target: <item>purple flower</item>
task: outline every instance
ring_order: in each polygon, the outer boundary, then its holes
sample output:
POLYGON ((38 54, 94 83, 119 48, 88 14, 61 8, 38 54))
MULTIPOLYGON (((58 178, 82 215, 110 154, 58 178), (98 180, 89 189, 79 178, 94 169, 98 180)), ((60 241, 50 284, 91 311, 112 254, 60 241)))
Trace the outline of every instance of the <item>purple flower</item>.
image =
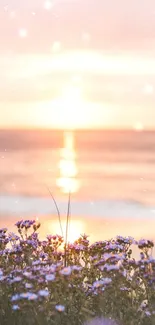
POLYGON ((20 282, 22 279, 22 277, 18 276, 14 278, 11 282, 11 283, 20 282))
POLYGON ((47 235, 48 242, 49 240, 50 242, 53 238, 53 235, 47 235))
POLYGON ((6 228, 1 228, 0 231, 0 236, 6 233, 8 229, 6 228))
POLYGON ((37 299, 38 297, 39 296, 33 293, 30 293, 29 298, 28 296, 28 300, 32 301, 37 299))
POLYGON ((20 228, 21 224, 22 226, 23 220, 18 221, 15 225, 16 226, 19 228, 20 228))
POLYGON ((152 248, 154 245, 153 241, 149 240, 141 239, 140 241, 139 239, 138 246, 138 247, 142 249, 142 248, 147 247, 148 248, 152 248))
POLYGON ((49 258, 48 257, 48 254, 43 252, 40 253, 40 258, 45 259, 49 258))
POLYGON ((20 309, 21 308, 17 305, 13 305, 12 308, 12 310, 16 311, 20 309))
POLYGON ((49 291, 47 290, 40 290, 38 293, 39 296, 44 297, 48 297, 49 293, 49 291))
POLYGON ((102 285, 103 287, 103 281, 102 280, 98 280, 93 283, 93 288, 95 288, 96 289, 101 287, 102 285))
POLYGON ((65 306, 61 305, 57 305, 56 304, 55 309, 60 312, 64 312, 65 310, 65 306))
POLYGON ((0 282, 4 281, 6 278, 6 276, 0 276, 0 282))
POLYGON ((37 261, 33 261, 32 264, 34 266, 42 264, 41 263, 41 261, 39 260, 35 260, 37 261))
POLYGON ((82 267, 81 266, 73 265, 72 268, 72 270, 79 271, 83 270, 82 269, 82 267))
POLYGON ((13 301, 11 302, 16 301, 20 299, 21 295, 17 294, 16 294, 12 296, 11 301, 13 301))
POLYGON ((35 224, 35 220, 26 220, 22 222, 21 227, 24 228, 25 227, 27 229, 31 227, 31 226, 35 224))
POLYGON ((61 275, 67 276, 71 274, 72 270, 72 268, 70 266, 68 267, 63 268, 60 272, 61 275))
POLYGON ((29 300, 36 300, 38 297, 39 296, 34 293, 30 292, 25 292, 27 293, 21 293, 20 296, 21 298, 29 300))
POLYGON ((37 241, 36 241, 32 239, 27 239, 27 244, 33 247, 33 248, 37 248, 38 244, 37 241))
POLYGON ((104 270, 105 268, 109 273, 109 271, 118 270, 119 270, 119 265, 111 265, 105 264, 104 266, 104 270))
POLYGON ((10 233, 9 233, 8 237, 9 241, 17 241, 21 238, 12 232, 10 233))
POLYGON ((151 312, 149 311, 145 311, 145 315, 149 317, 150 315, 151 317, 151 312))
POLYGON ((47 281, 54 281, 55 279, 55 275, 53 274, 47 274, 45 277, 47 281))
POLYGON ((25 283, 25 287, 26 289, 30 289, 34 286, 33 285, 29 283, 25 283))
POLYGON ((25 277, 30 278, 32 277, 32 273, 30 272, 25 271, 23 274, 25 277))
POLYGON ((101 280, 105 286, 106 285, 107 285, 111 283, 112 281, 112 279, 110 278, 102 278, 101 280))

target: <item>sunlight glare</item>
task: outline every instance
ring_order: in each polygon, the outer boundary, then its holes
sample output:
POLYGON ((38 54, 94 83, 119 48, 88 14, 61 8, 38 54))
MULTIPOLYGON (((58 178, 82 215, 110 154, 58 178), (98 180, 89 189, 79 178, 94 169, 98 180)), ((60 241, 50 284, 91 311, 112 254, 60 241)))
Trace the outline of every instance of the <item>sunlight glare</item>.
MULTIPOLYGON (((69 223, 68 234, 68 242, 72 243, 80 237, 80 235, 84 233, 84 225, 82 221, 76 220, 71 220, 70 225, 69 223)), ((60 225, 58 221, 54 221, 51 226, 51 230, 55 235, 55 233, 61 235, 60 225)), ((62 221, 62 226, 63 232, 65 235, 66 229, 66 221, 62 221)))
POLYGON ((141 122, 137 122, 134 126, 134 130, 138 132, 140 132, 144 130, 144 126, 141 122))
POLYGON ((79 102, 81 102, 81 89, 79 87, 75 86, 70 86, 66 87, 63 91, 63 97, 65 102, 69 104, 70 103, 74 104, 78 101, 79 102))
POLYGON ((52 52, 56 53, 60 51, 61 49, 61 42, 57 41, 55 41, 52 46, 52 52))
POLYGON ((46 0, 44 3, 44 7, 46 10, 50 10, 53 6, 53 5, 52 1, 48 0, 46 0))
POLYGON ((75 86, 71 85, 64 88, 62 92, 62 96, 58 98, 52 102, 53 107, 55 107, 54 117, 58 124, 63 126, 64 129, 74 129, 79 125, 85 124, 88 119, 88 111, 86 102, 82 99, 82 94, 81 89, 79 86, 75 86))
POLYGON ((154 89, 153 85, 149 84, 146 84, 144 88, 144 93, 148 95, 149 95, 153 94, 154 90, 154 89))
POLYGON ((22 39, 23 38, 27 37, 28 31, 27 33, 27 29, 23 28, 22 27, 19 31, 19 35, 22 39))
POLYGON ((78 191, 79 189, 79 180, 76 178, 78 173, 78 170, 76 162, 76 155, 74 145, 74 137, 72 132, 64 132, 64 148, 60 150, 60 159, 58 167, 59 167, 59 176, 56 181, 56 185, 60 188, 63 193, 74 193, 78 191))

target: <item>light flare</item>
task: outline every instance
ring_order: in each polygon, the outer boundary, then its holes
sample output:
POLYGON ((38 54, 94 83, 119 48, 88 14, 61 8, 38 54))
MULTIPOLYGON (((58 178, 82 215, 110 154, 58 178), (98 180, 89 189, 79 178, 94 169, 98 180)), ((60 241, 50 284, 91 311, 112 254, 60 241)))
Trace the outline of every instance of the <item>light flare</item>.
POLYGON ((44 9, 48 10, 52 9, 53 5, 52 1, 48 0, 46 0, 44 3, 44 9))
MULTIPOLYGON (((68 235, 68 242, 72 243, 80 237, 80 235, 84 233, 84 223, 82 221, 76 220, 71 220, 71 223, 69 224, 68 235)), ((60 234, 61 236, 60 225, 58 221, 53 221, 50 229, 52 233, 60 234)), ((66 221, 64 220, 63 219, 62 224, 63 233, 65 233, 66 229, 66 221)))
POLYGON ((22 38, 26 38, 28 34, 28 33, 27 29, 23 28, 22 28, 20 29, 19 30, 19 36, 22 38))

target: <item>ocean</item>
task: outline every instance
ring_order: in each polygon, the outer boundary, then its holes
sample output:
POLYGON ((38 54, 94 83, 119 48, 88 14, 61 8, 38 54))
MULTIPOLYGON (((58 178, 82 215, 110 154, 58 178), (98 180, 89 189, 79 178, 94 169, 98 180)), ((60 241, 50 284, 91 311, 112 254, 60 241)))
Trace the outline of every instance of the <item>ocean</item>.
POLYGON ((69 192, 71 197, 70 214, 70 228, 69 237, 71 242, 82 233, 90 234, 90 240, 100 240, 118 235, 128 235, 138 238, 154 238, 155 220, 155 131, 132 131, 100 130, 84 131, 14 130, 0 130, 0 226, 7 226, 12 230, 15 222, 20 219, 36 218, 41 221, 42 227, 41 235, 55 232, 60 233, 60 229, 55 205, 49 191, 54 197, 60 210, 64 232, 69 192))

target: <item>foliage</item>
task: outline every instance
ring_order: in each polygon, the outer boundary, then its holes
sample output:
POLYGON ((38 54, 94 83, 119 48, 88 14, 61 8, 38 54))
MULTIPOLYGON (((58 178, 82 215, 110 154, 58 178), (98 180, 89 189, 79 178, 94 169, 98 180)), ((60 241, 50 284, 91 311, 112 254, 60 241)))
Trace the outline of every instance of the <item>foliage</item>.
POLYGON ((90 245, 88 238, 85 234, 72 244, 68 243, 66 248, 62 237, 58 235, 48 235, 45 241, 40 241, 38 232, 39 226, 34 220, 18 221, 16 225, 19 234, 9 233, 6 228, 0 229, 0 324, 7 325, 16 325, 20 324, 25 325, 50 325, 54 324, 59 325, 79 325, 97 317, 104 317, 107 319, 114 319, 118 324, 129 325, 151 325, 155 324, 155 261, 152 257, 153 242, 148 240, 141 240, 137 242, 131 237, 126 238, 119 236, 108 241, 100 241, 90 245), (138 245, 140 252, 140 256, 139 260, 135 260, 132 256, 132 249, 133 245, 138 245))

